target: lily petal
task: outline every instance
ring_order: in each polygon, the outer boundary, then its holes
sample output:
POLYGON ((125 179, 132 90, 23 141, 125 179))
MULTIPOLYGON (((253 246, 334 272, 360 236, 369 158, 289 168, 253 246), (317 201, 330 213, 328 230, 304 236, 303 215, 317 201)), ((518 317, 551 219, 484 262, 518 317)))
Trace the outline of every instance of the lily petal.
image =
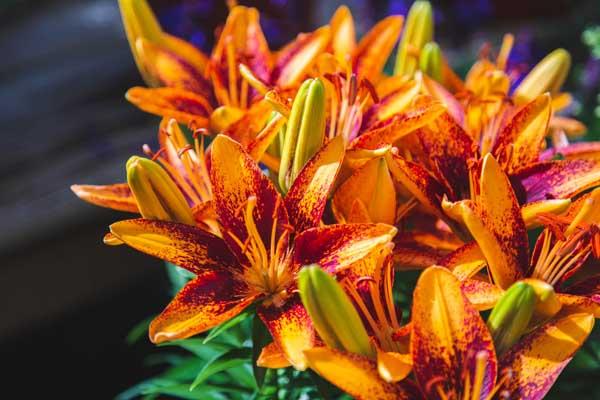
POLYGON ((264 346, 256 362, 259 367, 276 369, 289 367, 291 364, 287 359, 279 346, 274 341, 264 346))
POLYGON ((306 230, 296 237, 294 258, 297 264, 302 265, 317 264, 330 273, 336 273, 348 267, 354 263, 374 253, 390 242, 398 230, 394 226, 383 224, 341 224, 339 225, 330 225, 306 230))
POLYGON ((594 325, 594 317, 590 314, 582 313, 569 315, 559 320, 550 322, 524 337, 506 354, 502 358, 500 362, 501 369, 507 368, 512 371, 512 377, 504 388, 510 393, 512 398, 530 399, 534 400, 543 399, 564 368, 589 335, 594 325))
POLYGON ((379 399, 400 400, 419 399, 423 397, 413 387, 385 382, 380 376, 375 363, 367 358, 359 355, 343 352, 325 347, 316 347, 305 352, 309 367, 329 381, 358 400, 379 399))
POLYGON ((412 370, 412 360, 410 354, 404 354, 393 352, 386 352, 377 347, 377 366, 380 376, 387 382, 397 382, 402 380, 408 376, 412 370))
POLYGON ((210 84, 193 66, 173 52, 146 39, 142 38, 138 38, 136 42, 136 47, 143 60, 147 68, 164 86, 168 87, 181 89, 193 92, 203 96, 209 96, 211 92, 210 89, 210 84))
POLYGON ((570 198, 590 188, 600 185, 600 161, 579 159, 577 160, 565 160, 542 162, 523 169, 511 176, 511 180, 517 191, 522 204, 540 200, 551 199, 563 199, 570 198))
POLYGON ((492 151, 500 164, 506 165, 506 169, 509 173, 537 161, 543 146, 546 135, 551 114, 551 99, 549 94, 543 94, 521 108, 499 134, 492 151))
POLYGON ((186 284, 183 288, 159 316, 154 319, 150 325, 149 332, 150 339, 154 343, 160 343, 177 339, 186 338, 205 331, 219 324, 232 318, 253 302, 256 296, 247 296, 247 287, 242 283, 235 280, 231 272, 223 269, 215 269, 200 271, 196 278, 186 284))
POLYGON ((461 284, 462 291, 469 300, 469 301, 477 310, 482 311, 493 308, 503 295, 504 291, 494 284, 476 279, 466 279, 461 284))
POLYGON ((486 260, 477 242, 472 242, 462 246, 445 257, 439 262, 439 265, 447 267, 459 280, 463 281, 472 277, 478 273, 482 268, 486 266, 486 260))
POLYGON ((413 101, 419 93, 421 87, 418 81, 411 80, 402 83, 398 88, 385 95, 380 101, 369 108, 363 118, 363 128, 368 128, 372 127, 376 124, 387 120, 399 113, 404 111, 413 101))
POLYGON ((387 145, 393 144, 398 140, 419 128, 431 122, 444 112, 444 107, 438 101, 427 101, 418 107, 413 107, 403 113, 398 114, 387 120, 382 121, 370 126, 368 130, 350 143, 350 149, 365 149, 374 150, 387 145))
POLYGON ((178 122, 196 127, 208 127, 208 117, 213 110, 207 99, 203 96, 186 90, 174 88, 158 88, 150 89, 142 87, 135 87, 128 90, 125 96, 127 100, 146 112, 156 115, 176 119, 178 122))
POLYGON ((298 232, 318 226, 325 208, 329 193, 334 183, 344 157, 344 144, 342 136, 333 139, 324 146, 315 155, 303 168, 295 180, 284 200, 290 221, 298 232))
POLYGON ((110 225, 111 233, 123 242, 137 250, 164 260, 198 274, 208 269, 219 269, 238 270, 239 266, 235 258, 223 240, 216 236, 199 228, 181 223, 143 219, 136 219, 120 221, 110 225))
POLYGON ((490 272, 496 284, 505 289, 524 275, 525 269, 528 264, 528 241, 526 229, 517 200, 508 179, 494 158, 489 153, 484 159, 482 168, 480 194, 476 202, 464 201, 459 203, 463 221, 480 247, 487 260, 490 272))
MULTIPOLYGON (((484 322, 477 311, 462 292, 460 282, 446 268, 432 267, 422 273, 413 294, 411 349, 414 364, 413 369, 420 387, 427 388, 432 379, 442 378, 439 383, 443 393, 459 393, 464 383, 464 369, 470 373, 475 372, 476 354, 484 352, 488 359, 482 383, 481 395, 482 399, 491 391, 495 384, 497 368, 495 352, 491 336, 484 322)), ((426 395, 432 399, 441 398, 434 387, 426 395)))
POLYGON ((566 313, 591 313, 596 318, 600 318, 600 298, 596 295, 587 296, 575 294, 557 293, 557 298, 562 305, 561 312, 566 313))
POLYGON ((254 160, 244 150, 241 145, 228 137, 223 135, 218 135, 212 143, 211 152, 211 168, 210 172, 215 206, 219 220, 223 227, 223 238, 235 252, 240 260, 246 260, 238 243, 244 243, 249 236, 248 230, 244 216, 250 198, 254 198, 256 202, 252 215, 259 235, 266 248, 270 248, 272 239, 277 240, 284 226, 288 225, 287 214, 281 198, 271 182, 262 172, 254 160), (272 231, 274 222, 278 225, 278 237, 272 237, 272 231))
POLYGON ((258 310, 258 314, 267 327, 277 345, 282 351, 289 362, 298 370, 304 370, 307 366, 307 361, 305 357, 304 351, 314 347, 316 335, 311 320, 298 295, 296 294, 288 298, 283 306, 269 305, 262 305, 258 310))
POLYGON ((416 71, 416 79, 422 79, 422 86, 423 90, 443 104, 446 108, 447 113, 449 114, 458 125, 464 129, 464 123, 465 117, 463 108, 459 101, 442 85, 433 79, 419 71, 416 71))
POLYGON ((341 62, 345 62, 353 54, 356 47, 356 40, 355 27, 351 12, 347 6, 341 5, 336 11, 330 21, 331 33, 331 44, 335 57, 341 62))
POLYGON ((105 185, 72 185, 71 189, 79 198, 92 204, 121 211, 136 213, 140 213, 138 207, 129 187, 126 183, 119 183, 121 184, 105 185))
POLYGON ((331 35, 330 27, 326 26, 318 29, 311 33, 300 34, 294 41, 279 51, 275 63, 271 80, 275 82, 276 86, 284 89, 296 84, 302 79, 309 67, 313 64, 317 57, 326 47, 330 41, 331 35))
POLYGON ((559 155, 561 159, 571 160, 578 159, 585 159, 589 160, 600 161, 600 142, 594 141, 596 142, 581 142, 569 144, 569 145, 557 148, 551 148, 541 153, 540 158, 541 161, 548 161, 559 155))
POLYGON ((402 28, 403 16, 389 16, 378 23, 368 32, 363 36, 356 49, 353 55, 353 71, 357 74, 359 78, 367 78, 370 82, 375 83, 380 79, 382 72, 384 66, 399 37, 402 28))

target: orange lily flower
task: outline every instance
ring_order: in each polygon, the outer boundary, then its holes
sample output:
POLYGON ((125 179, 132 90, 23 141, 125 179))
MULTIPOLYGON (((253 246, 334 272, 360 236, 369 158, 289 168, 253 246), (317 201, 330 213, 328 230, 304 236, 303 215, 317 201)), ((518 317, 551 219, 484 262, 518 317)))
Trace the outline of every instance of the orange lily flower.
POLYGON ((228 127, 242 129, 255 135, 267 120, 269 107, 266 103, 257 101, 257 94, 264 94, 271 85, 285 90, 295 88, 313 63, 316 56, 326 48, 330 40, 330 30, 327 26, 307 34, 302 34, 275 54, 271 53, 259 23, 259 14, 256 9, 240 6, 233 6, 210 57, 204 54, 189 43, 171 36, 162 31, 146 1, 120 0, 123 19, 135 59, 143 76, 152 88, 134 87, 127 92, 127 99, 145 111, 165 117, 173 118, 196 129, 209 127, 216 132, 224 132, 228 127))
MULTIPOLYGON (((564 217, 545 213, 536 217, 539 222, 547 226, 539 237, 532 253, 528 251, 528 241, 523 214, 519 210, 519 204, 507 178, 492 157, 487 156, 482 167, 482 179, 478 197, 474 200, 466 200, 447 204, 446 208, 455 218, 463 221, 476 243, 470 243, 452 253, 442 263, 465 281, 465 291, 471 296, 471 300, 481 308, 487 308, 493 305, 502 293, 496 286, 505 289, 518 280, 528 278, 545 282, 558 292, 557 298, 565 312, 590 312, 600 317, 599 294, 596 281, 598 277, 582 278, 581 283, 565 286, 567 280, 576 277, 586 263, 595 264, 600 253, 600 204, 600 188, 583 196, 570 206, 564 217), (486 265, 494 285, 484 281, 471 279, 486 265)), ((561 307, 557 305, 550 314, 555 314, 561 307)))
POLYGON ((357 399, 437 399, 444 400, 459 399, 480 400, 491 399, 498 395, 513 398, 542 399, 592 330, 594 319, 591 314, 584 313, 572 314, 539 326, 525 336, 501 356, 496 354, 491 334, 482 318, 463 293, 460 281, 445 268, 431 267, 423 272, 414 291, 410 340, 410 350, 413 361, 414 380, 409 378, 397 383, 388 382, 379 375, 377 363, 367 357, 324 347, 317 347, 305 351, 309 367, 331 382, 357 399), (550 345, 560 340, 561 345, 550 345))
POLYGON ((196 227, 172 222, 139 219, 123 221, 111 225, 111 234, 131 247, 183 267, 196 274, 196 278, 189 282, 150 326, 150 338, 155 343, 188 337, 203 332, 235 316, 251 303, 259 302, 258 313, 288 361, 297 368, 302 369, 306 366, 303 350, 313 346, 315 338, 311 324, 295 290, 295 275, 302 264, 317 262, 334 275, 389 242, 395 233, 395 228, 381 224, 367 224, 319 226, 328 193, 342 161, 344 150, 340 140, 329 141, 308 163, 299 175, 285 198, 281 197, 271 182, 241 145, 226 136, 218 135, 212 146, 210 175, 217 218, 222 230, 222 238, 196 227))

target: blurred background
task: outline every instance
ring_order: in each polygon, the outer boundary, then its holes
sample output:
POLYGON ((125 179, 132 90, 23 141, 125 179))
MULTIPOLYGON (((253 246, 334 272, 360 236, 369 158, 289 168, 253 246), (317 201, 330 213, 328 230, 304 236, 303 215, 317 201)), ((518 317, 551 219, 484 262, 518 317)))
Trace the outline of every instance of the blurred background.
MULTIPOLYGON (((71 183, 107 184, 124 180, 124 163, 131 154, 140 154, 141 144, 153 142, 159 120, 140 111, 126 102, 123 96, 128 87, 142 83, 131 58, 119 14, 117 0, 1 0, 0 7, 0 117, 2 137, 0 167, 0 358, 6 371, 2 378, 2 392, 29 398, 58 393, 64 398, 77 398, 82 389, 93 398, 108 399, 158 370, 146 356, 154 350, 146 339, 129 346, 127 336, 133 326, 160 311, 169 299, 169 287, 162 263, 126 248, 104 246, 101 240, 109 224, 125 216, 80 202, 68 189, 71 183)), ((567 48, 573 56, 573 69, 566 87, 578 99, 571 112, 588 125, 591 137, 600 138, 600 108, 597 97, 600 79, 600 10, 598 0, 432 0, 436 13, 436 36, 453 64, 463 75, 486 41, 497 47, 506 31, 516 34, 516 45, 510 61, 512 68, 523 72, 557 46, 567 48)), ((294 37, 297 32, 311 30, 326 22, 341 2, 332 0, 268 0, 240 2, 260 8, 263 28, 273 50, 294 37)), ((224 1, 194 0, 150 1, 166 30, 186 39, 207 52, 213 44, 214 32, 228 14, 224 1)), ((348 0, 360 33, 387 14, 405 14, 413 0, 368 1, 348 0)), ((592 380, 600 378, 600 367, 578 378, 592 380)))

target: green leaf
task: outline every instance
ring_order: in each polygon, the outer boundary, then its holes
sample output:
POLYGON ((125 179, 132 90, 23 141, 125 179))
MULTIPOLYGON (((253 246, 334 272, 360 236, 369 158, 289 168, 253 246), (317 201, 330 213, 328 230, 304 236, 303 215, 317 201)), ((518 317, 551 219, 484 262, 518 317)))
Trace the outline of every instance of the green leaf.
POLYGON ((211 376, 215 374, 248 362, 251 356, 251 349, 247 348, 240 348, 231 350, 223 354, 217 356, 205 364, 190 386, 190 390, 193 390, 211 376))
POLYGON ((189 271, 185 269, 168 262, 165 262, 167 275, 171 284, 171 294, 174 295, 178 293, 184 285, 196 276, 196 275, 189 271))
POLYGON ((257 366, 257 361, 263 348, 272 341, 271 335, 270 334, 263 323, 257 315, 254 316, 252 327, 252 366, 256 383, 258 388, 261 388, 264 382, 267 369, 257 366))
POLYGON ((148 330, 149 325, 151 321, 152 321, 154 317, 149 317, 138 323, 130 330, 125 339, 125 340, 128 345, 132 345, 139 341, 145 334, 148 330))
POLYGON ((202 344, 206 344, 208 343, 217 337, 222 333, 238 325, 242 322, 248 317, 255 312, 255 307, 251 306, 244 310, 244 311, 233 318, 212 329, 204 339, 202 344))
POLYGON ((158 347, 165 347, 176 346, 184 349, 192 353, 205 360, 207 360, 230 349, 231 346, 221 343, 213 342, 208 344, 204 344, 204 339, 200 338, 190 338, 186 339, 172 341, 159 344, 158 347))

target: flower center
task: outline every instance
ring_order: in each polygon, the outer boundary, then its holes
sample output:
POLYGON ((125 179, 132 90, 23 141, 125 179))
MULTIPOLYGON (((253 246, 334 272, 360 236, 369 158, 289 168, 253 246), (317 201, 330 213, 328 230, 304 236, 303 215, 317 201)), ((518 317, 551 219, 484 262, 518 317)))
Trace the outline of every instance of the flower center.
POLYGON ((278 233, 278 212, 280 205, 278 200, 273 212, 271 233, 269 247, 265 244, 257 228, 253 212, 256 206, 257 200, 255 196, 250 196, 247 201, 243 213, 244 222, 249 237, 243 242, 232 233, 228 233, 239 246, 242 252, 249 262, 244 267, 240 278, 247 283, 251 294, 262 294, 268 297, 268 301, 272 302, 276 305, 281 305, 287 296, 287 289, 293 281, 293 274, 291 268, 291 256, 292 250, 289 245, 289 235, 292 228, 284 226, 283 233, 278 233))

